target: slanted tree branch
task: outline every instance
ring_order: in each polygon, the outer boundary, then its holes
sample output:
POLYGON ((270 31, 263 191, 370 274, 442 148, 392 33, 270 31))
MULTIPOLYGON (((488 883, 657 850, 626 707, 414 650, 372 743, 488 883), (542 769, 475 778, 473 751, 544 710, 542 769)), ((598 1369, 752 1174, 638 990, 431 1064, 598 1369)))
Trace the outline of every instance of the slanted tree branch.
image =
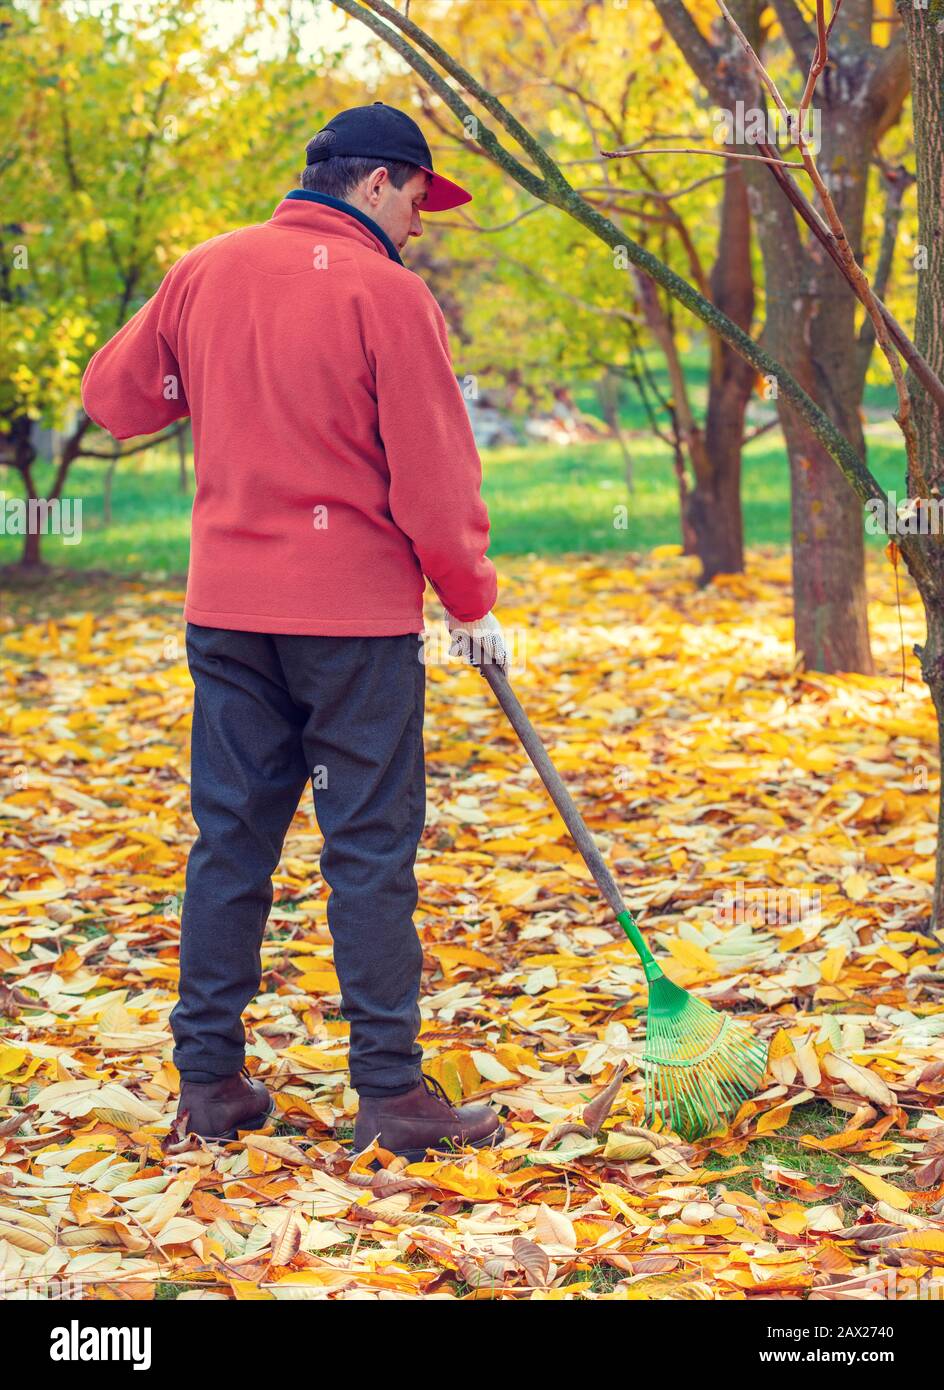
MULTIPOLYGON (((862 503, 885 500, 884 492, 854 448, 784 366, 656 256, 628 237, 623 229, 591 207, 571 186, 557 164, 503 104, 424 31, 383 0, 331 0, 336 5, 377 34, 421 76, 505 171, 528 191, 560 208, 656 281, 760 372, 777 386, 835 462, 862 503), (545 177, 539 178, 507 151, 461 97, 414 48, 413 44, 427 53, 490 113, 535 162, 545 177)), ((913 537, 902 536, 901 548, 914 572, 926 569, 925 557, 913 537)))
POLYGON ((107 451, 80 448, 77 452, 76 457, 87 457, 119 461, 124 458, 145 451, 169 441, 183 433, 189 424, 189 416, 177 422, 165 432, 149 438, 143 442, 128 448, 120 448, 107 451))

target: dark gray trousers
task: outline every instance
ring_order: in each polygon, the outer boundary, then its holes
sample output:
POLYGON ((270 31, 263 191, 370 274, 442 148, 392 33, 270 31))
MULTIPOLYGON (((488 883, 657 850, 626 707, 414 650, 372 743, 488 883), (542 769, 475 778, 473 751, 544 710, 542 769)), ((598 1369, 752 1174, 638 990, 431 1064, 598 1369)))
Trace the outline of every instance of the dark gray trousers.
POLYGON ((258 634, 189 625, 185 641, 195 689, 191 767, 191 804, 199 835, 189 855, 181 926, 179 999, 170 1015, 174 1063, 184 1079, 203 1080, 238 1072, 245 1060, 242 1010, 261 988, 260 949, 273 894, 271 879, 306 782, 313 786, 316 815, 324 840, 320 869, 330 889, 327 911, 345 1019, 350 1022, 350 1084, 365 1096, 403 1092, 420 1080, 419 1003, 422 951, 412 918, 418 897, 413 865, 425 817, 424 714, 425 668, 419 636, 343 637, 258 634))

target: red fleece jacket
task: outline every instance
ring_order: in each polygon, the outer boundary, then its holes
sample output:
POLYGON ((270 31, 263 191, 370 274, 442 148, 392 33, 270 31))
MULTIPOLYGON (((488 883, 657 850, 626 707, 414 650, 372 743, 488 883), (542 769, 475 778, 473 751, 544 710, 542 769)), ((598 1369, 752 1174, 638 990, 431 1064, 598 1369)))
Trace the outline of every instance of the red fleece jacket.
POLYGON ((196 485, 185 618, 194 624, 277 634, 384 635, 421 632, 424 573, 449 611, 464 622, 480 618, 495 604, 496 572, 486 556, 489 522, 480 494, 481 466, 462 394, 453 371, 444 316, 425 282, 401 263, 394 245, 374 221, 338 200, 296 191, 280 201, 269 221, 218 236, 193 249, 170 268, 156 293, 92 358, 82 379, 82 404, 93 421, 119 439, 152 433, 191 415, 196 485))

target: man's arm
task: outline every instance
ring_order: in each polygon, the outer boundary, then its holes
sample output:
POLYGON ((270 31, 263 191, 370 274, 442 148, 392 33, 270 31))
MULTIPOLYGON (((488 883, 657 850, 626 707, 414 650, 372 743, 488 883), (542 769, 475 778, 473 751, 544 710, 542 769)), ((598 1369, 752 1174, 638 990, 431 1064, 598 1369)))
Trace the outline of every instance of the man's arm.
POLYGON ((390 515, 410 539, 423 571, 448 611, 463 622, 471 622, 487 614, 497 599, 497 575, 487 555, 489 520, 480 492, 482 472, 470 420, 453 368, 444 317, 432 293, 418 276, 405 277, 396 304, 376 305, 370 347, 373 353, 379 427, 390 474, 390 515))
POLYGON ((177 326, 181 287, 176 265, 169 270, 157 291, 105 345, 92 356, 81 382, 82 404, 90 419, 118 440, 153 433, 190 414, 177 358, 177 326))

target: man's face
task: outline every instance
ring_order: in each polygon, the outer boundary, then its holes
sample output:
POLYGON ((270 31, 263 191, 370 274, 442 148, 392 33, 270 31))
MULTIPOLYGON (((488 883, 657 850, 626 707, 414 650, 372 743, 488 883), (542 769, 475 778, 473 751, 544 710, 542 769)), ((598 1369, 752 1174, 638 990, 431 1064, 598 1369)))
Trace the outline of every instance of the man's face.
POLYGON ((393 185, 385 168, 378 166, 346 200, 371 217, 385 231, 400 252, 411 236, 422 236, 423 229, 420 215, 430 178, 426 172, 419 171, 408 180, 401 190, 393 185))

